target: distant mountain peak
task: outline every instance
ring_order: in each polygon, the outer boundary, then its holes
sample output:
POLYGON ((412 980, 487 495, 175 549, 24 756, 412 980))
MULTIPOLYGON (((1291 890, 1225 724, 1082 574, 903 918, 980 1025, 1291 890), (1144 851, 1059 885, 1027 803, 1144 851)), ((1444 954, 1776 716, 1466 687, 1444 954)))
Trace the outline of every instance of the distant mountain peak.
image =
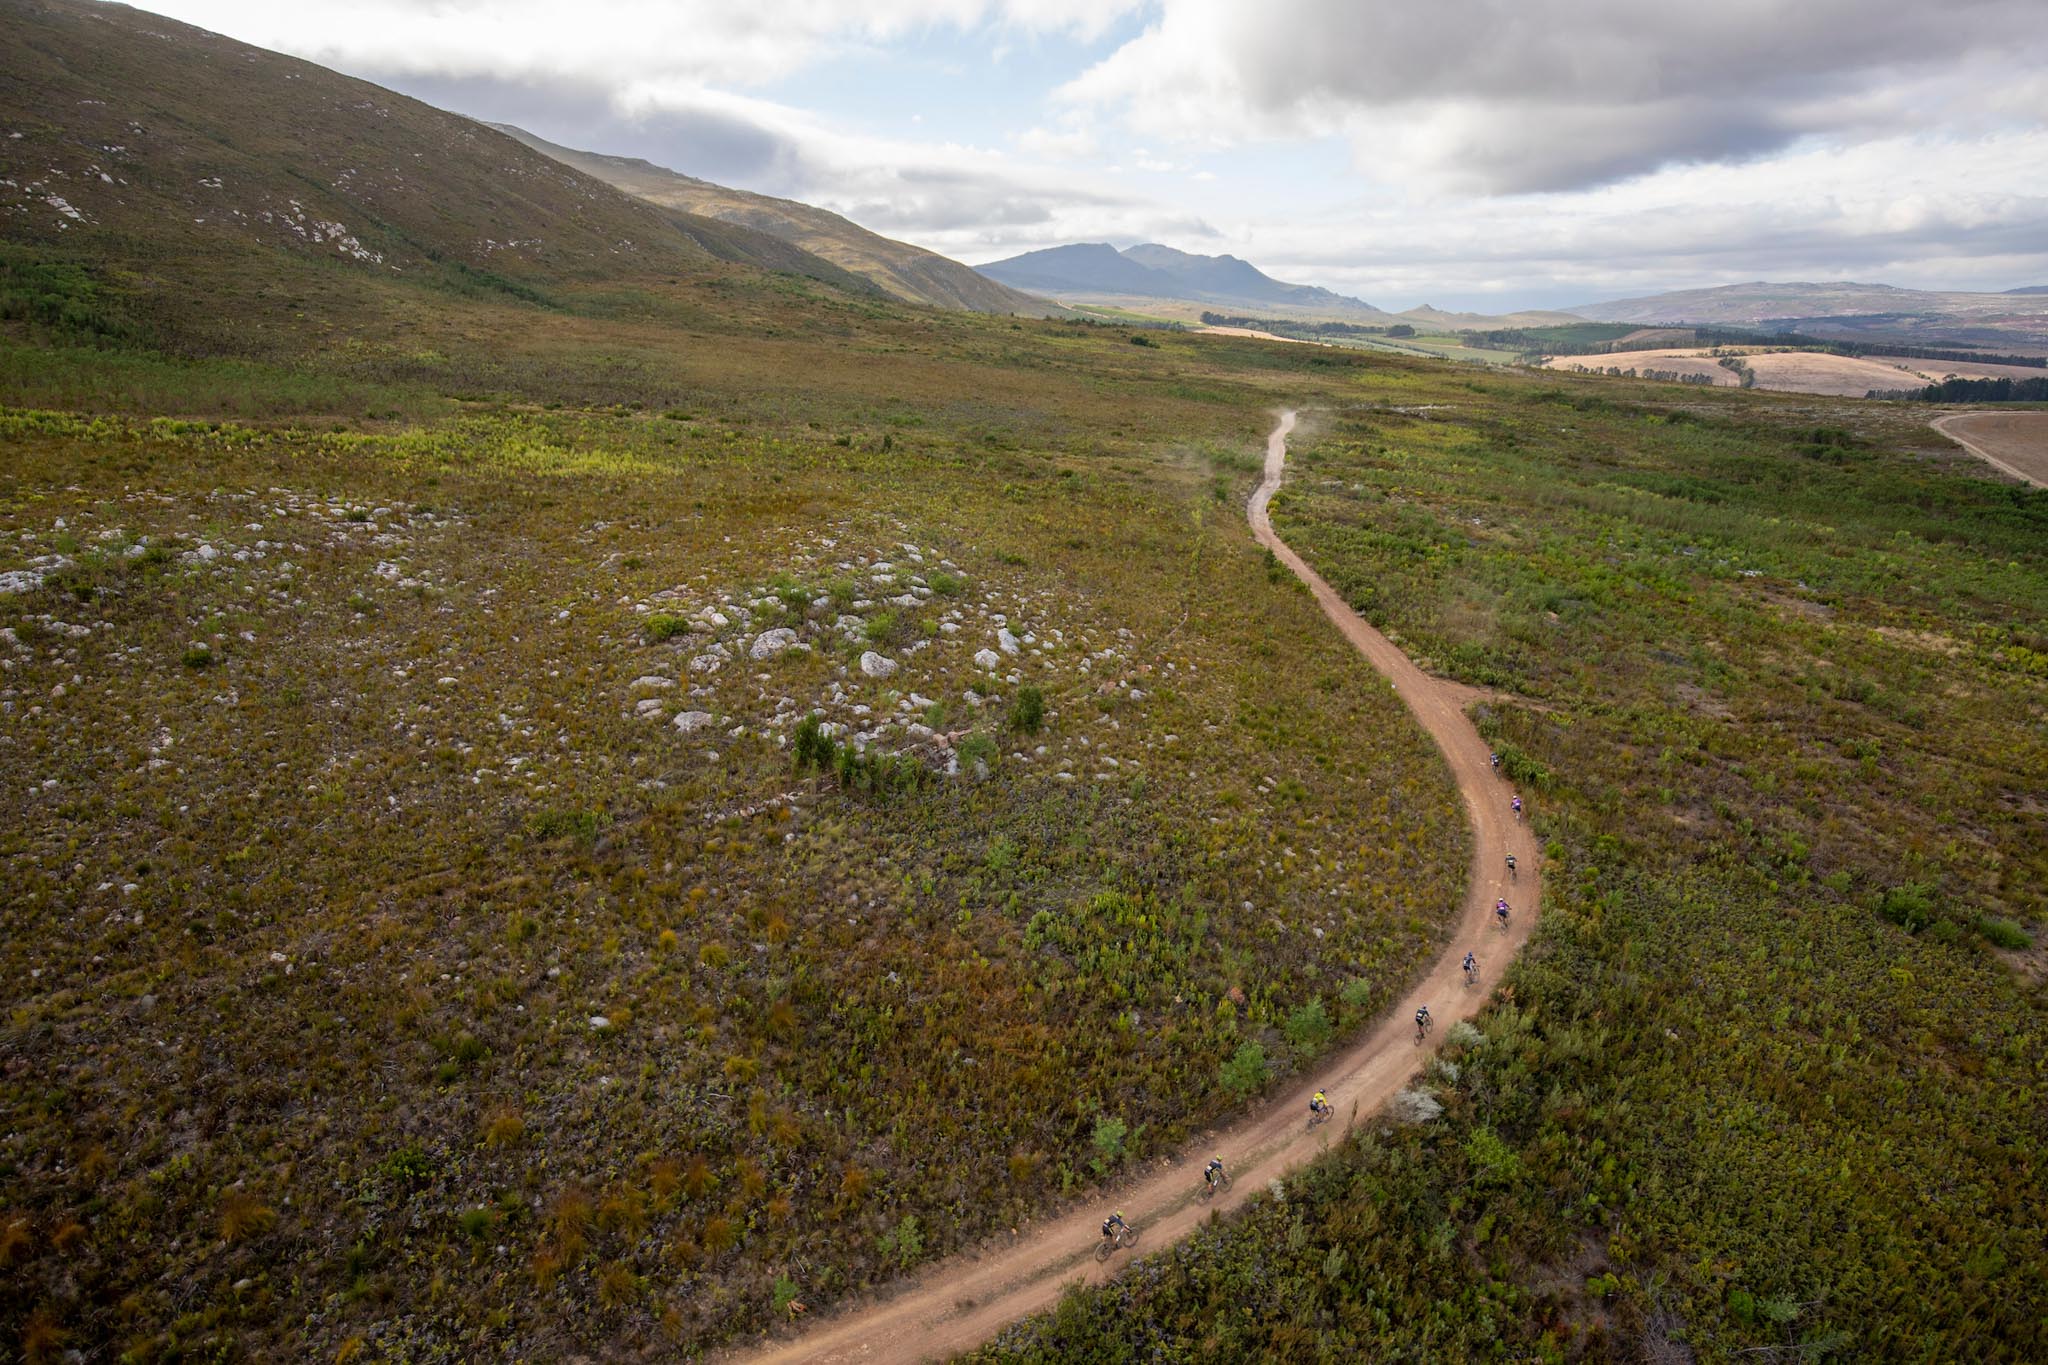
POLYGON ((1119 251, 1108 243, 1079 243, 1030 252, 977 267, 983 274, 1016 288, 1059 295, 1134 296, 1200 302, 1242 308, 1266 306, 1318 311, 1335 317, 1387 317, 1367 302, 1320 288, 1275 280, 1250 263, 1232 255, 1200 255, 1152 242, 1119 251))

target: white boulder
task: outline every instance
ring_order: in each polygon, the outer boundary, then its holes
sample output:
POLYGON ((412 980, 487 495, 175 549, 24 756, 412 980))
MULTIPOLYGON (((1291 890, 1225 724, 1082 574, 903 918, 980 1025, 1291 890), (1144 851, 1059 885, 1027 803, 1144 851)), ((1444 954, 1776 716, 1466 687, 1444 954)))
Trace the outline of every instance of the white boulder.
POLYGON ((786 626, 766 631, 756 638, 749 650, 750 657, 755 660, 764 660, 778 655, 796 642, 796 631, 786 626))

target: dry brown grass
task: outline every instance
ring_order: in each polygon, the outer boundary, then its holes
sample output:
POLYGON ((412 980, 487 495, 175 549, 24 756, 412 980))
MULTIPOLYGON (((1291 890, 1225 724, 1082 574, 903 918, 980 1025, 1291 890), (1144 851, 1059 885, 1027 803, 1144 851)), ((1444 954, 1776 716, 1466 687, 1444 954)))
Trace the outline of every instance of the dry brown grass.
POLYGON ((1964 413, 1945 418, 1938 424, 1944 433, 1963 441, 2006 469, 2041 486, 2048 486, 2048 412, 2034 411, 1964 413))

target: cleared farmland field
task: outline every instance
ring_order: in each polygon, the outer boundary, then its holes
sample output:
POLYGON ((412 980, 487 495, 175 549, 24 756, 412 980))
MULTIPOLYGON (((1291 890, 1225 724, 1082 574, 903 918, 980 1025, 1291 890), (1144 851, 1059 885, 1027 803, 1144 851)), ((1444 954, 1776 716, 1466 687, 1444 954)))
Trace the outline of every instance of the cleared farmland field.
POLYGON ((2033 410, 2009 412, 1967 412, 1940 418, 1933 423, 1935 428, 2002 470, 2042 487, 2048 487, 2048 412, 2033 410))

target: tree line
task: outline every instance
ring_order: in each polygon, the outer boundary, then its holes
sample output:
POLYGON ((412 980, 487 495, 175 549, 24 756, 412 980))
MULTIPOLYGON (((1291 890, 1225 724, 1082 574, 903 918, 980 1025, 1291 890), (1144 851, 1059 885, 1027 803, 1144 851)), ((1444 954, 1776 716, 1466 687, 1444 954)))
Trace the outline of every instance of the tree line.
POLYGON ((2048 377, 2019 379, 2001 377, 1988 379, 1951 378, 1917 389, 1871 390, 1866 393, 1866 398, 1948 403, 2048 402, 2048 377))

